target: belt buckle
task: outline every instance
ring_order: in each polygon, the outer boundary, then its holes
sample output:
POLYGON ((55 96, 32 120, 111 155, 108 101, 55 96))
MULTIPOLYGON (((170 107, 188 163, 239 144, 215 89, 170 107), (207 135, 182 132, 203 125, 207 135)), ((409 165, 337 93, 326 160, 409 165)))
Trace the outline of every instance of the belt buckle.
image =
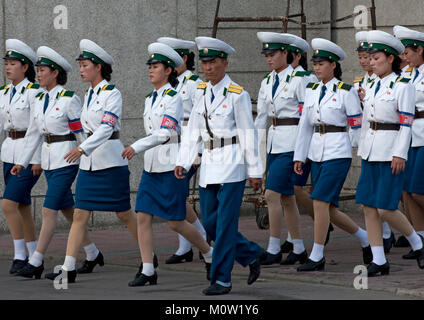
POLYGON ((323 134, 325 134, 325 125, 323 124, 319 124, 319 133, 322 137, 323 134))
POLYGON ((209 139, 209 151, 213 150, 213 140, 211 139, 209 139))
POLYGON ((371 121, 370 124, 370 128, 375 131, 377 130, 377 122, 373 121, 371 121))
POLYGON ((52 135, 48 134, 43 135, 45 136, 45 140, 47 144, 51 144, 51 136, 52 135))
POLYGON ((277 126, 277 118, 273 117, 275 118, 272 118, 272 120, 273 126, 277 126))
POLYGON ((17 131, 15 129, 11 129, 9 132, 9 134, 12 140, 16 140, 17 138, 17 131))

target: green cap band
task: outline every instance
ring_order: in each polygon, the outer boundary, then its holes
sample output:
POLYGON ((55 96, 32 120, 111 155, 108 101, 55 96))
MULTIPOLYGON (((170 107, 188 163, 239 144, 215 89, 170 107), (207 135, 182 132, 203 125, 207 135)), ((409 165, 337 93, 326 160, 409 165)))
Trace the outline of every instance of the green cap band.
POLYGON ((80 58, 85 58, 93 61, 94 62, 98 64, 101 64, 102 66, 106 64, 104 61, 97 56, 89 52, 85 51, 84 50, 81 54, 80 58))
POLYGON ((375 49, 375 50, 387 52, 396 56, 400 54, 393 48, 387 45, 379 43, 370 43, 369 45, 369 49, 375 49))
POLYGON ((287 46, 287 44, 279 43, 263 43, 262 45, 262 49, 265 50, 270 49, 279 50, 277 49, 285 50, 287 46))
POLYGON ((314 50, 313 58, 318 57, 328 58, 329 59, 333 61, 338 62, 340 59, 340 57, 333 53, 328 51, 316 49, 317 50, 314 50))
POLYGON ((47 65, 53 68, 54 69, 65 72, 65 70, 59 65, 53 61, 49 59, 44 57, 40 57, 37 62, 36 65, 36 66, 40 66, 47 65))
POLYGON ((176 52, 182 56, 184 55, 188 55, 190 52, 190 50, 188 49, 174 49, 176 52))
POLYGON ((223 59, 227 59, 228 55, 225 52, 206 48, 199 50, 199 57, 219 57, 223 59))
POLYGON ((410 39, 403 39, 401 40, 402 44, 406 47, 407 46, 420 46, 424 47, 424 42, 422 41, 410 39))
POLYGON ((364 41, 362 43, 361 41, 357 49, 358 50, 367 50, 369 46, 369 43, 364 41))
POLYGON ((291 45, 287 45, 286 48, 286 50, 301 54, 305 53, 304 52, 304 51, 297 47, 291 45))
POLYGON ((167 64, 173 68, 175 68, 175 64, 172 60, 165 56, 157 53, 155 53, 151 55, 149 61, 151 61, 153 60, 166 62, 167 64))
POLYGON ((32 65, 33 65, 32 61, 25 56, 17 52, 10 50, 6 52, 5 58, 9 58, 18 59, 27 64, 32 65))

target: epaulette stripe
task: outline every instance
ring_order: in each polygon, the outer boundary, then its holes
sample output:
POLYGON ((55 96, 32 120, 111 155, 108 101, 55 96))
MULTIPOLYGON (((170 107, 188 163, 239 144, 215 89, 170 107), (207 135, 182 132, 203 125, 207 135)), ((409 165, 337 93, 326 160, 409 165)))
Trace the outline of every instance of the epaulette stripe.
POLYGON ((200 78, 199 77, 198 75, 193 75, 193 74, 189 76, 188 79, 189 80, 196 81, 200 78))
POLYGON ((172 97, 176 95, 178 93, 172 89, 169 89, 164 93, 172 97))
POLYGON ((115 87, 115 85, 105 85, 102 89, 103 91, 107 91, 105 90, 109 91, 114 89, 115 87))
POLYGON ((396 82, 410 83, 408 82, 412 79, 408 78, 400 78, 396 80, 398 81, 396 82))
POLYGON ((5 86, 0 87, 0 90, 4 90, 7 89, 8 85, 3 85, 5 86))
POLYGON ((203 82, 199 83, 199 84, 197 88, 200 89, 205 89, 207 85, 207 82, 203 82))
POLYGON ((150 92, 150 93, 146 95, 146 98, 150 98, 152 96, 153 92, 154 91, 150 92))

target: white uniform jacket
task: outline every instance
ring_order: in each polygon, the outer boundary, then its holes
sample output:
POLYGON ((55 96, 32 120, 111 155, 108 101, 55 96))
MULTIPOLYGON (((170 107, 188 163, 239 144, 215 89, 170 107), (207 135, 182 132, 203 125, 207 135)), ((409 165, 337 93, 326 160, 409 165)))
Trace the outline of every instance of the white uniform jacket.
POLYGON ((146 97, 143 116, 144 120, 144 126, 147 136, 135 142, 130 146, 138 153, 145 151, 144 158, 144 170, 148 172, 166 172, 174 170, 179 147, 178 138, 181 134, 181 126, 183 119, 184 113, 181 96, 168 83, 157 91, 157 98, 152 106, 154 91, 146 97))
POLYGON ((193 163, 200 149, 201 144, 210 141, 210 136, 207 129, 204 116, 208 117, 209 127, 215 139, 220 138, 232 138, 236 136, 239 142, 212 149, 204 147, 200 170, 199 186, 205 187, 209 184, 218 184, 244 181, 247 177, 260 178, 264 175, 258 151, 257 131, 254 125, 252 115, 252 108, 249 94, 229 78, 226 74, 221 81, 213 87, 210 82, 199 83, 194 106, 189 120, 188 127, 184 134, 176 166, 182 166, 188 171, 193 163), (211 104, 212 90, 213 90, 214 99, 211 104))
POLYGON ((394 156, 400 158, 407 159, 407 154, 410 146, 411 138, 411 127, 414 115, 415 97, 415 91, 413 86, 409 83, 409 79, 398 77, 394 72, 382 79, 378 78, 374 81, 372 88, 368 90, 363 102, 364 106, 364 114, 363 125, 361 131, 361 138, 358 150, 358 155, 364 159, 370 161, 392 161, 394 156), (370 126, 370 121, 381 123, 400 124, 400 130, 373 130, 370 126), (380 80, 381 82, 379 91, 375 94, 376 89, 380 80))
POLYGON ((362 118, 362 112, 358 95, 356 91, 352 86, 342 83, 338 79, 334 78, 325 85, 327 88, 324 96, 319 103, 319 99, 323 85, 322 81, 318 83, 312 83, 308 84, 305 95, 305 102, 301 119, 295 148, 294 161, 300 161, 304 163, 307 158, 316 162, 322 162, 335 159, 352 157, 352 147, 358 144, 362 118), (314 127, 321 124, 342 127, 350 126, 352 142, 350 139, 349 132, 334 132, 322 134, 315 132, 314 127))
POLYGON ((368 73, 365 73, 365 75, 361 77, 356 77, 354 80, 354 88, 359 91, 359 87, 361 87, 366 91, 369 89, 373 82, 377 77, 377 75, 373 73, 372 73, 371 77, 368 73))
MULTIPOLYGON (((417 70, 414 70, 411 80, 412 85, 415 87, 415 103, 416 111, 420 111, 420 112, 424 111, 424 64, 418 68, 418 74, 416 77, 417 70)), ((418 119, 414 119, 412 126, 412 147, 419 147, 424 146, 424 118, 420 118, 418 119)))
MULTIPOLYGON (((295 72, 290 65, 278 74, 274 70, 263 79, 258 96, 258 101, 257 108, 258 114, 255 120, 255 125, 258 130, 261 141, 269 122, 274 118, 282 119, 287 118, 300 118, 303 106, 307 81, 305 77, 306 73, 301 71, 295 72), (273 86, 277 76, 279 77, 279 85, 273 98, 272 95, 273 86)), ((277 126, 271 125, 268 131, 267 146, 267 153, 277 154, 294 151, 298 127, 297 125, 285 126, 277 126)))
MULTIPOLYGON (((3 130, 7 132, 12 130, 21 131, 27 131, 26 136, 33 134, 27 130, 31 125, 33 118, 35 99, 36 95, 42 91, 39 86, 32 83, 26 78, 15 87, 16 92, 12 99, 11 98, 13 87, 13 83, 0 88, 0 135, 3 130)), ((7 136, 2 145, 1 150, 1 159, 3 162, 16 164, 24 150, 24 138, 14 140, 8 136, 7 136)), ((41 144, 39 144, 37 150, 30 161, 31 164, 41 164, 41 144)))
POLYGON ((44 170, 52 170, 80 163, 68 163, 64 158, 66 154, 77 146, 84 139, 83 132, 80 120, 81 108, 81 102, 78 96, 72 91, 65 90, 61 85, 58 85, 48 92, 39 93, 36 98, 32 124, 29 130, 32 133, 25 137, 25 145, 20 158, 17 163, 25 167, 28 165, 32 156, 36 150, 38 145, 42 142, 41 165, 44 170), (76 137, 78 141, 69 141, 57 142, 49 144, 45 140, 45 135, 67 135, 73 133, 76 137), (49 102, 45 113, 44 108, 47 93, 49 96, 49 102))
POLYGON ((124 149, 122 142, 118 139, 109 140, 114 131, 120 131, 121 127, 122 105, 122 97, 120 91, 116 89, 114 85, 110 85, 105 79, 94 88, 92 98, 89 105, 87 105, 91 87, 87 91, 85 97, 81 115, 81 122, 83 129, 86 134, 93 133, 80 146, 86 154, 81 157, 80 165, 80 169, 95 171, 115 167, 128 165, 128 159, 123 159, 121 155, 124 149))
POLYGON ((184 111, 184 119, 187 120, 190 115, 192 110, 197 89, 198 84, 203 81, 197 76, 193 74, 190 70, 187 70, 178 77, 179 83, 175 89, 180 95, 182 100, 184 111))

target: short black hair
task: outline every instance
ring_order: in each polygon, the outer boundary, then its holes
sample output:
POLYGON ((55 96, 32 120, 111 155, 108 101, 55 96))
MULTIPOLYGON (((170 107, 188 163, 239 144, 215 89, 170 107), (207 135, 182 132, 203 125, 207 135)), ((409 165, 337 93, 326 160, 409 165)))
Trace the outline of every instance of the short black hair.
POLYGON ((65 85, 67 82, 67 72, 63 70, 61 70, 55 69, 50 66, 48 66, 52 73, 54 70, 58 70, 58 75, 56 79, 57 83, 60 85, 65 85))

